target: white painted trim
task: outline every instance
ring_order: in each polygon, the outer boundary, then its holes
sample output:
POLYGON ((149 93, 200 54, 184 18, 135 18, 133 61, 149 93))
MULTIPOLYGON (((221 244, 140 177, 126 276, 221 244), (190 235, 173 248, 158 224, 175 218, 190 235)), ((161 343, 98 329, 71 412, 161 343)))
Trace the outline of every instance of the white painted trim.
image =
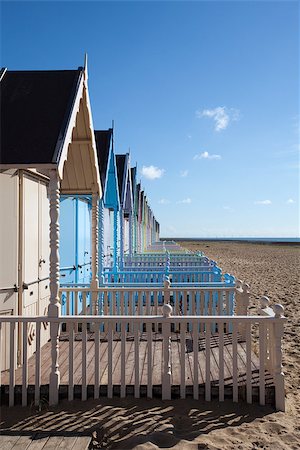
POLYGON ((67 130, 64 137, 64 142, 61 151, 58 164, 58 173, 61 180, 63 179, 63 170, 66 159, 67 161, 68 147, 71 142, 73 129, 76 124, 76 119, 78 111, 79 111, 80 101, 83 95, 83 76, 81 76, 80 83, 77 92, 76 97, 69 120, 68 127, 67 125, 67 130))

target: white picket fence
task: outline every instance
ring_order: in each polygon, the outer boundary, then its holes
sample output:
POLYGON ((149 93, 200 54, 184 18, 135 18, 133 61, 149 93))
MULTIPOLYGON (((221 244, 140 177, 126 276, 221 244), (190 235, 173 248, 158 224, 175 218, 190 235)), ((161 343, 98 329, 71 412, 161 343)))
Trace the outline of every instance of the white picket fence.
MULTIPOLYGON (((28 344, 26 331, 30 322, 36 325, 36 348, 34 365, 35 379, 34 401, 37 406, 41 398, 41 329, 44 322, 50 323, 50 327, 58 330, 63 324, 67 324, 68 348, 68 400, 74 399, 74 360, 80 358, 82 370, 81 400, 87 400, 88 373, 87 350, 88 330, 94 330, 93 350, 94 360, 88 363, 94 365, 92 385, 94 398, 98 398, 100 391, 100 356, 104 343, 100 340, 101 327, 107 328, 107 340, 105 344, 108 354, 107 362, 108 366, 107 395, 111 399, 113 393, 115 366, 119 364, 120 378, 120 397, 126 397, 126 373, 129 369, 125 349, 127 336, 130 332, 133 339, 134 357, 130 364, 133 368, 134 378, 134 397, 140 397, 141 364, 140 359, 140 342, 142 333, 147 342, 147 363, 142 369, 147 371, 147 396, 151 398, 153 394, 153 328, 160 326, 162 339, 162 364, 154 369, 160 372, 162 399, 171 399, 172 378, 171 367, 171 336, 176 328, 181 329, 178 334, 180 353, 179 363, 180 377, 180 397, 185 398, 187 390, 186 357, 186 331, 188 324, 192 324, 193 358, 193 399, 199 399, 199 362, 198 341, 201 336, 205 340, 205 349, 210 349, 212 337, 211 324, 218 323, 218 365, 219 369, 218 392, 219 401, 224 401, 225 384, 224 375, 226 361, 224 341, 225 325, 232 327, 232 401, 239 402, 238 345, 238 338, 240 334, 245 341, 246 375, 246 401, 252 403, 252 371, 251 367, 252 343, 252 328, 258 326, 258 335, 257 339, 259 362, 259 404, 265 405, 265 396, 266 368, 272 376, 275 387, 275 401, 277 409, 284 410, 284 376, 282 372, 282 359, 281 342, 284 320, 282 305, 275 305, 270 308, 268 299, 262 298, 261 316, 171 316, 172 308, 169 304, 163 306, 163 315, 159 316, 91 316, 64 316, 57 318, 50 318, 46 316, 34 317, 0 316, 0 336, 4 324, 10 325, 9 403, 12 407, 15 402, 15 375, 16 371, 15 354, 15 331, 17 326, 21 326, 23 331, 22 404, 27 405, 28 371, 28 344), (113 360, 113 350, 114 334, 120 325, 120 361, 113 360), (75 331, 80 323, 81 329, 81 345, 75 347, 75 331), (146 328, 142 332, 142 324, 146 324, 146 328)), ((59 394, 51 391, 51 375, 54 371, 59 380, 58 354, 60 342, 55 338, 51 343, 51 369, 48 382, 50 386, 49 396, 54 398, 59 394)), ((210 401, 212 389, 211 373, 212 355, 211 351, 206 351, 203 371, 205 371, 205 400, 210 401)))
MULTIPOLYGON (((164 287, 156 286, 147 287, 131 285, 113 286, 104 286, 94 291, 87 287, 63 287, 59 290, 63 314, 68 315, 132 315, 160 315, 162 305, 167 303, 172 305, 175 314, 185 316, 191 315, 202 316, 227 315, 240 314, 246 314, 249 303, 249 293, 248 286, 238 281, 236 288, 235 284, 222 282, 198 287, 189 285, 182 287, 173 286, 166 280, 164 287)), ((212 326, 212 332, 217 328, 216 324, 212 326)))

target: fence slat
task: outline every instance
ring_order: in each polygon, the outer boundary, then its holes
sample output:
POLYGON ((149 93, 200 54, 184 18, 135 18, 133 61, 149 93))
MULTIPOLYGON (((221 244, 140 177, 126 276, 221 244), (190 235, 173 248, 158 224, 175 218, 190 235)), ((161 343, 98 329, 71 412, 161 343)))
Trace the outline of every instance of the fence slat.
POLYGON ((193 398, 198 401, 199 395, 199 385, 198 364, 198 335, 197 322, 193 321, 193 346, 194 372, 194 377, 193 394, 193 398))
POLYGON ((180 387, 180 396, 183 400, 186 396, 186 382, 185 378, 186 374, 185 368, 186 350, 186 336, 184 327, 182 323, 180 325, 180 348, 181 352, 180 359, 181 370, 180 387))
POLYGON ((110 321, 108 327, 108 383, 107 392, 108 398, 112 398, 113 396, 113 385, 112 381, 113 367, 113 325, 115 328, 115 324, 110 321))
POLYGON ((247 399, 247 403, 252 403, 252 381, 251 360, 251 325, 250 323, 246 323, 246 389, 247 395, 246 393, 247 399))
POLYGON ((36 344, 35 365, 35 406, 39 406, 40 396, 41 374, 41 323, 37 321, 36 326, 36 344))
POLYGON ((152 398, 152 323, 148 322, 146 325, 147 331, 147 380, 147 396, 148 398, 152 398))
POLYGON ((222 322, 218 322, 219 330, 219 402, 224 401, 224 323, 222 322))
POLYGON ((94 325, 95 331, 95 357, 94 361, 95 367, 95 377, 94 394, 94 398, 97 399, 99 398, 100 378, 100 324, 96 322, 94 325))
POLYGON ((27 334, 28 322, 24 322, 22 325, 22 344, 23 348, 22 369, 22 406, 27 406, 27 399, 28 377, 28 351, 27 334))
POLYGON ((15 328, 16 322, 11 322, 10 325, 10 356, 9 377, 9 406, 14 406, 14 398, 15 376, 15 366, 16 362, 15 359, 16 355, 15 354, 16 350, 15 345, 15 328))
POLYGON ((140 390, 139 361, 139 323, 135 321, 134 326, 134 374, 135 372, 134 381, 134 394, 135 398, 139 398, 140 396, 140 390))
POLYGON ((232 340, 232 347, 233 369, 232 367, 233 373, 233 402, 238 402, 238 367, 237 360, 238 356, 237 337, 238 324, 235 322, 233 323, 232 340))
POLYGON ((87 400, 87 323, 85 322, 83 323, 82 324, 82 399, 83 401, 87 400))
POLYGON ((121 328, 121 387, 120 394, 121 398, 125 398, 126 394, 126 330, 127 324, 123 322, 122 321, 121 328))
POLYGON ((211 337, 210 328, 208 324, 206 322, 205 327, 205 348, 206 366, 205 371, 206 369, 205 386, 205 400, 207 401, 211 401, 211 391, 210 370, 210 363, 211 343, 211 337))
POLYGON ((265 323, 261 323, 259 326, 259 399, 260 405, 265 405, 265 373, 266 351, 266 327, 265 323))
POLYGON ((68 384, 69 382, 68 391, 68 398, 71 402, 74 398, 74 323, 70 323, 69 326, 69 367, 68 380, 69 378, 68 384))

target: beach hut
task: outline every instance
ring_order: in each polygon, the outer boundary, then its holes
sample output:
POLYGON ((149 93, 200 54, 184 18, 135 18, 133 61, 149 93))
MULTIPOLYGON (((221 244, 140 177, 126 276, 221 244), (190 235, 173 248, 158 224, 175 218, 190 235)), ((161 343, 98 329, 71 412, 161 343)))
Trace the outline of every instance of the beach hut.
MULTIPOLYGON (((0 220, 0 315, 34 316, 47 314, 51 317, 57 317, 60 311, 59 290, 60 263, 59 259, 60 205, 60 195, 92 195, 92 205, 93 249, 92 256, 92 285, 98 286, 97 248, 98 222, 98 200, 101 195, 101 188, 87 82, 88 78, 86 62, 84 67, 73 70, 19 71, 1 70, 1 107, 0 206, 2 212, 0 220)), ((8 336, 8 330, 2 330, 2 368, 8 367, 8 362, 22 362, 22 340, 27 339, 30 344, 35 340, 44 341, 49 338, 49 330, 46 323, 41 328, 31 324, 30 329, 22 329, 20 325, 8 336), (7 339, 13 339, 15 344, 8 355, 7 339)), ((50 330, 53 357, 55 353, 58 325, 52 322, 50 330)), ((54 357, 51 372, 51 388, 54 393, 58 382, 56 375, 56 363, 54 357)))
POLYGON ((100 204, 100 221, 101 225, 100 230, 100 258, 99 273, 102 274, 104 267, 113 267, 115 271, 118 269, 119 249, 119 234, 120 230, 119 215, 120 205, 116 161, 113 146, 113 128, 106 130, 99 130, 95 131, 95 136, 100 172, 101 183, 103 194, 100 204))
POLYGON ((136 206, 136 192, 137 186, 136 179, 137 167, 135 166, 130 169, 131 186, 132 192, 132 203, 133 201, 132 210, 132 248, 129 248, 129 255, 132 256, 137 250, 137 227, 136 206))
POLYGON ((116 160, 118 179, 118 183, 120 202, 120 268, 123 269, 124 261, 124 254, 132 255, 132 241, 133 223, 132 218, 133 214, 133 203, 131 178, 130 163, 130 158, 129 153, 122 155, 116 155, 116 160))

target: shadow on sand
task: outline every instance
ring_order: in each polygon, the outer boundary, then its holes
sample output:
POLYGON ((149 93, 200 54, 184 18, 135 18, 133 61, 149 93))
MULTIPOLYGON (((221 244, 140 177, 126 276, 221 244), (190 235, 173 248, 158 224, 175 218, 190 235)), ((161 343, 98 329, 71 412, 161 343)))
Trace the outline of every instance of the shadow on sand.
POLYGON ((223 430, 229 427, 233 428, 273 413, 273 409, 269 407, 261 407, 257 405, 237 404, 228 401, 223 403, 214 402, 206 403, 190 399, 182 400, 163 401, 155 399, 115 399, 90 400, 86 402, 76 401, 70 402, 64 401, 57 407, 44 407, 42 411, 38 412, 28 407, 1 408, 1 435, 9 436, 31 436, 33 440, 43 436, 59 436, 70 437, 78 434, 92 437, 91 448, 129 449, 148 442, 147 448, 171 448, 183 440, 191 445, 184 448, 206 449, 219 447, 211 447, 204 444, 192 444, 193 440, 216 430, 223 430))

